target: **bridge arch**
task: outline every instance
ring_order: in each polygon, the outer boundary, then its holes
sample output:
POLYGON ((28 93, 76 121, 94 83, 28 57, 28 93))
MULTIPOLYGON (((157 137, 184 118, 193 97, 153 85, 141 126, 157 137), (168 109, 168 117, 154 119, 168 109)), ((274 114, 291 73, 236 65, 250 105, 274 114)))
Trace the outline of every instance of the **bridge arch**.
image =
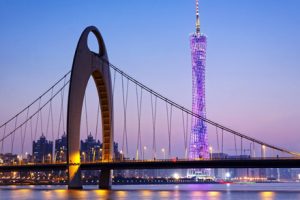
MULTIPOLYGON (((81 115, 84 97, 89 78, 93 77, 97 90, 101 109, 102 123, 102 139, 103 143, 102 148, 102 160, 107 161, 111 160, 113 156, 113 103, 112 94, 111 77, 108 62, 108 57, 103 39, 100 33, 96 27, 90 26, 83 31, 78 42, 74 57, 72 66, 68 97, 67 122, 68 157, 67 159, 68 167, 68 175, 69 181, 68 185, 70 189, 82 188, 80 164, 80 133, 81 115), (88 47, 88 38, 89 34, 94 34, 97 39, 99 48, 99 53, 92 52, 88 47)), ((110 187, 110 178, 111 174, 110 170, 106 171, 104 170, 101 174, 100 188, 106 188, 110 187)))

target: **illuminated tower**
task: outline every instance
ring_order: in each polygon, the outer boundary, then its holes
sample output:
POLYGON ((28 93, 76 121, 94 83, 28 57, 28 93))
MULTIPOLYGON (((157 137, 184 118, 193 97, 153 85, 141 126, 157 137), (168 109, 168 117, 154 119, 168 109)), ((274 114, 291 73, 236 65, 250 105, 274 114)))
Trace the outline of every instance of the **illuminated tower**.
MULTIPOLYGON (((192 111, 198 114, 203 117, 206 117, 205 94, 205 78, 206 56, 206 52, 207 40, 206 36, 200 33, 200 23, 198 5, 198 0, 196 0, 196 32, 191 34, 190 39, 190 44, 192 60, 192 111)), ((190 137, 189 156, 190 159, 201 158, 209 158, 208 147, 207 128, 205 122, 199 119, 194 117, 192 121, 191 133, 190 137)))

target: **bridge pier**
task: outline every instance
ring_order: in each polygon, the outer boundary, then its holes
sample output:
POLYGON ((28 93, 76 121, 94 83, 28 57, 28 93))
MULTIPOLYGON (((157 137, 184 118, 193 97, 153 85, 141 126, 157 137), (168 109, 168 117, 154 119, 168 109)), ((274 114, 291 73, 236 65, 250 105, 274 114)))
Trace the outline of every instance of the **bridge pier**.
POLYGON ((101 169, 101 171, 99 179, 99 189, 105 189, 110 190, 111 188, 112 178, 111 174, 112 176, 112 170, 110 169, 101 169))
POLYGON ((77 165, 69 165, 68 170, 69 176, 68 189, 82 189, 83 187, 82 188, 81 175, 81 170, 79 166, 77 165))

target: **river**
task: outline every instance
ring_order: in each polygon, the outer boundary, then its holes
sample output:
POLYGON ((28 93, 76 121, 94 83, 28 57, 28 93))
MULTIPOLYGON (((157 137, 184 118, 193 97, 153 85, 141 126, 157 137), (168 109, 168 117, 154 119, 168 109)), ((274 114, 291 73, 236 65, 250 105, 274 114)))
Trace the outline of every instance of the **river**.
POLYGON ((292 200, 300 199, 300 183, 257 183, 253 184, 202 184, 198 185, 194 184, 186 185, 143 185, 113 186, 111 191, 104 190, 100 190, 95 186, 85 186, 83 190, 67 190, 67 186, 0 186, 0 199, 10 200, 11 199, 19 199, 23 200, 30 199, 54 199, 58 200, 63 199, 122 199, 128 199, 132 200, 137 199, 165 199, 200 200, 217 200, 221 199, 230 200, 253 200, 257 199, 262 200, 271 200, 275 199, 292 200))

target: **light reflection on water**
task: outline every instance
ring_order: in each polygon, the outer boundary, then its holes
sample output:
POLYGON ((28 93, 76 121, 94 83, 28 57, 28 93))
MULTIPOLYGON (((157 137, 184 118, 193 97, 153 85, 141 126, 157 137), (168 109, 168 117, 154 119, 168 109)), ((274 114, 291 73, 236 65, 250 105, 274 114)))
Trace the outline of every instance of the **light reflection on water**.
POLYGON ((269 200, 280 199, 289 200, 300 199, 300 184, 294 183, 286 183, 282 184, 277 183, 275 184, 253 184, 249 185, 245 184, 232 184, 228 185, 224 184, 200 185, 141 185, 115 186, 114 185, 112 190, 98 190, 96 186, 88 186, 84 187, 84 190, 67 190, 67 186, 12 186, 0 187, 0 199, 56 199, 58 200, 63 199, 137 199, 175 199, 192 200, 200 199, 209 200, 234 199, 269 200))
POLYGON ((270 200, 274 199, 275 195, 275 192, 269 191, 263 191, 265 192, 260 192, 259 194, 261 198, 262 199, 266 200, 270 200))

